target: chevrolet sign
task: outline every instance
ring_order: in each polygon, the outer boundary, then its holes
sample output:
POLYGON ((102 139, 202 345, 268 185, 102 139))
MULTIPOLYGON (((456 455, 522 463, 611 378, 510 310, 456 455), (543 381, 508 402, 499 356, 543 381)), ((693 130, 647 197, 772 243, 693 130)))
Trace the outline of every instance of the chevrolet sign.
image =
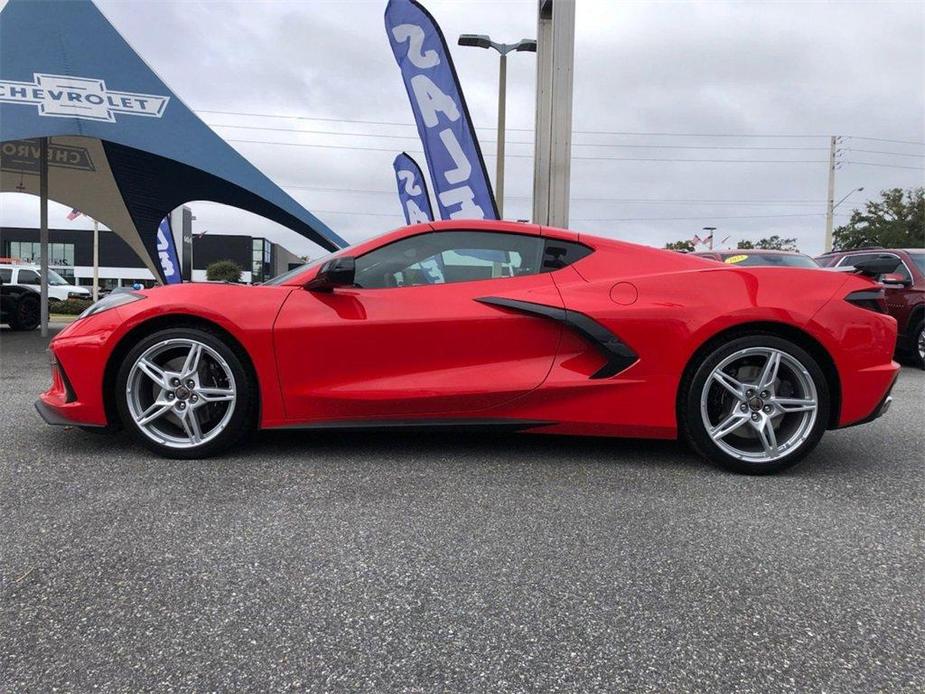
POLYGON ((0 103, 11 103, 37 106, 40 115, 54 117, 73 117, 100 121, 115 122, 117 113, 160 118, 163 114, 170 97, 108 90, 104 80, 35 73, 33 82, 23 82, 0 80, 0 103))

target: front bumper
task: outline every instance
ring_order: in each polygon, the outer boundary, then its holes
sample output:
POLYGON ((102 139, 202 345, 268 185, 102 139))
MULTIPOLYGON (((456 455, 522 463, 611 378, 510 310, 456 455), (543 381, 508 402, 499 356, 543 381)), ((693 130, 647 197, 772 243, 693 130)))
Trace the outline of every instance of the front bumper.
POLYGON ((56 426, 74 426, 100 428, 104 426, 100 424, 90 424, 69 419, 61 411, 67 412, 66 408, 54 407, 48 404, 40 397, 34 404, 36 410, 46 424, 56 426))
POLYGON ((51 387, 40 395, 36 408, 44 420, 50 424, 89 427, 102 427, 108 424, 103 395, 103 389, 106 363, 112 348, 111 337, 120 320, 116 308, 96 316, 73 323, 53 339, 49 347, 51 374, 51 387))

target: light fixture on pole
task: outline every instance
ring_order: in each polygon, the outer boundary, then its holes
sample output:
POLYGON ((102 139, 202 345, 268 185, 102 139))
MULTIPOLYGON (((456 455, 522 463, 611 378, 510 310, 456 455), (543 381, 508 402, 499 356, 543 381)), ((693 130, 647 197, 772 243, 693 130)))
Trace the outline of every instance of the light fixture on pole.
POLYGON ((506 70, 507 54, 511 52, 537 52, 537 40, 525 39, 513 44, 494 43, 488 35, 464 34, 458 38, 458 45, 488 49, 493 48, 500 53, 499 79, 497 154, 495 188, 495 195, 499 216, 503 218, 505 128, 506 98, 506 70))
POLYGON ((834 203, 832 209, 835 209, 849 197, 856 192, 861 192, 865 189, 863 186, 854 189, 847 194, 836 203, 834 203))

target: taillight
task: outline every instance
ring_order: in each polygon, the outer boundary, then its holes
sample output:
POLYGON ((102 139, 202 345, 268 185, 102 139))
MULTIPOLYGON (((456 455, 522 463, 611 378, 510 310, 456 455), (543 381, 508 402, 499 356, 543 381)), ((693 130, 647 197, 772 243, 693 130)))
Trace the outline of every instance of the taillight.
POLYGON ((846 301, 861 308, 884 314, 888 313, 883 289, 872 289, 868 290, 853 291, 845 297, 846 301))

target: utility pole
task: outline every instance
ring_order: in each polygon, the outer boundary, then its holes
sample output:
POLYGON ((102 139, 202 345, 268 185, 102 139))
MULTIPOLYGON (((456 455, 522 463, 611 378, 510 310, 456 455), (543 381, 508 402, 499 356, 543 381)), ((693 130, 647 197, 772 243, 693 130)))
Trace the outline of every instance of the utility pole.
POLYGON ((99 263, 99 223, 95 218, 93 221, 93 277, 92 298, 95 303, 98 299, 99 263))
POLYGON ((48 277, 49 270, 48 243, 49 239, 48 222, 48 200, 49 194, 48 173, 48 138, 43 136, 40 140, 40 160, 39 164, 40 186, 40 309, 41 337, 47 337, 49 313, 48 308, 48 277))
POLYGON ((573 76, 575 29, 575 0, 538 0, 538 11, 535 150, 534 165, 533 220, 536 224, 568 227, 569 214, 573 76))
POLYGON ((835 187, 835 178, 837 150, 838 142, 840 138, 836 136, 832 136, 830 140, 830 149, 828 179, 828 185, 827 206, 825 235, 823 252, 828 252, 832 250, 833 246, 834 203, 835 187))

